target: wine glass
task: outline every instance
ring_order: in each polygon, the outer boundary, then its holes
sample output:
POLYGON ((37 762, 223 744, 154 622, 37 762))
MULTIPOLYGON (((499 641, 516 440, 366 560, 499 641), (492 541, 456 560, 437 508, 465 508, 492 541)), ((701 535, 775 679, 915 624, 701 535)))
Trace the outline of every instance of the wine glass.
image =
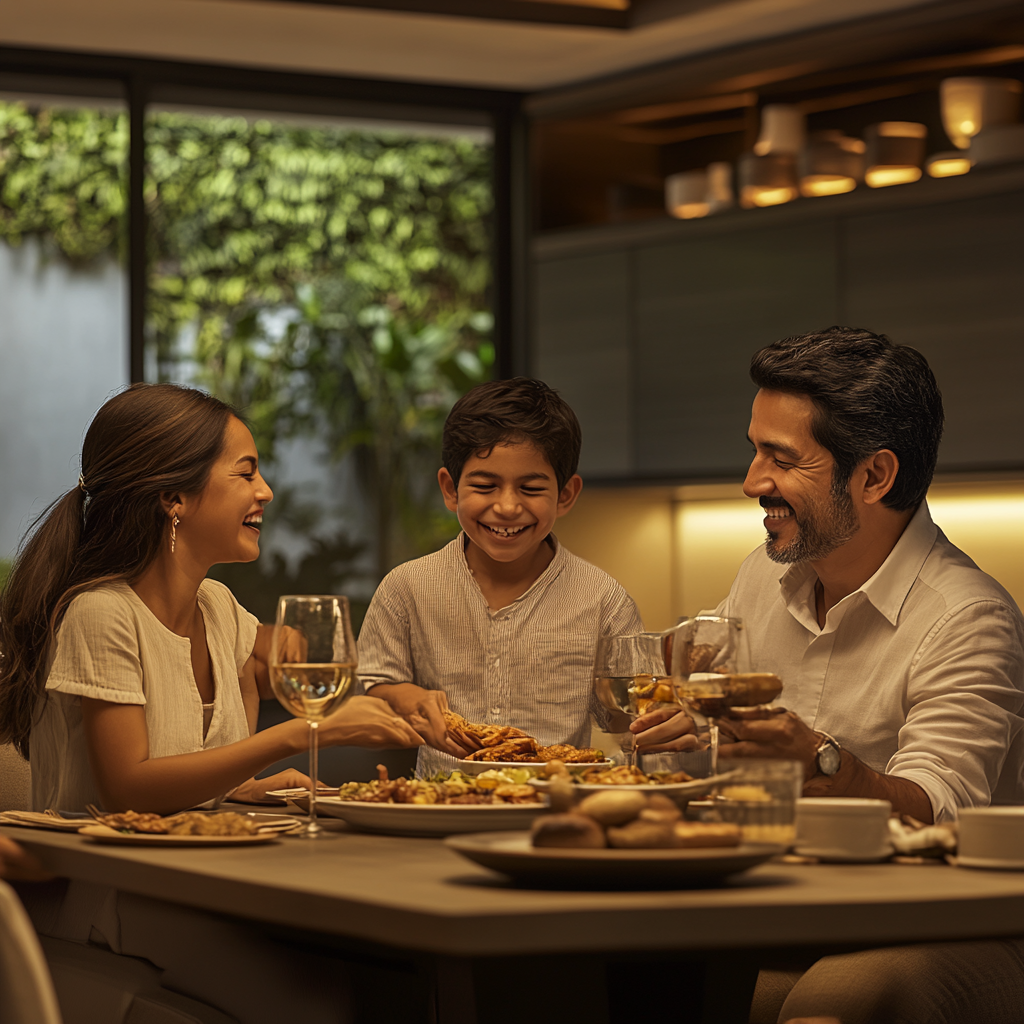
MULTIPOLYGON (((610 710, 624 714, 633 721, 646 711, 648 705, 657 700, 671 700, 671 688, 660 684, 669 676, 665 655, 665 636, 661 633, 640 633, 630 635, 601 637, 597 644, 593 677, 595 694, 602 705, 610 710), (668 697, 660 691, 668 689, 668 697)), ((636 756, 635 736, 627 731, 622 750, 628 765, 634 765, 636 756)))
POLYGON ((317 838, 324 832, 317 822, 316 801, 318 765, 318 723, 351 695, 357 664, 356 646, 351 627, 349 601, 346 597, 323 595, 299 596, 280 596, 271 644, 270 671, 271 684, 278 701, 296 717, 306 718, 309 726, 309 773, 311 780, 309 823, 297 834, 304 838, 317 838))

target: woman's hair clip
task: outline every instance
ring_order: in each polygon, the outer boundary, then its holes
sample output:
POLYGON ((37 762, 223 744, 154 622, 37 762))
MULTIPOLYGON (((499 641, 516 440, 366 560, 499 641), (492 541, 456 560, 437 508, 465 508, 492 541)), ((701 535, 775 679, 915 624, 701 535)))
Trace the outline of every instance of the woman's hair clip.
POLYGON ((83 474, 80 472, 78 479, 78 485, 81 490, 88 496, 88 490, 84 478, 83 474))

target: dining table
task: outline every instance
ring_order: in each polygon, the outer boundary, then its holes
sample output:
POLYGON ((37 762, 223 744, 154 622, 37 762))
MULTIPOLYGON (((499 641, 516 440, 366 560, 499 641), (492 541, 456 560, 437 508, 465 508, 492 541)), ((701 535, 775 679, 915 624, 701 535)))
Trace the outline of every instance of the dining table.
POLYGON ((813 956, 890 944, 1024 936, 1024 871, 971 870, 939 861, 916 864, 798 864, 770 861, 720 883, 693 888, 618 891, 530 888, 466 860, 440 840, 362 833, 332 821, 325 836, 315 841, 286 836, 266 845, 180 848, 104 845, 77 834, 4 826, 0 832, 24 844, 52 873, 231 916, 301 944, 357 962, 363 990, 356 993, 357 1021, 401 1021, 411 1024, 611 1024, 645 1020, 745 1024, 757 969, 813 956))

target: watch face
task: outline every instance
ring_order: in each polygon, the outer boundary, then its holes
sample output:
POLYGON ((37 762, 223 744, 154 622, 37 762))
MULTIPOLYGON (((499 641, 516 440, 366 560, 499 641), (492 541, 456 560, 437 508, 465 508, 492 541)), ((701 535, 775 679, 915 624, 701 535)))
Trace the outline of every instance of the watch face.
POLYGON ((829 776, 835 774, 839 769, 841 762, 841 753, 833 744, 825 742, 819 750, 818 755, 818 764, 822 773, 829 776))

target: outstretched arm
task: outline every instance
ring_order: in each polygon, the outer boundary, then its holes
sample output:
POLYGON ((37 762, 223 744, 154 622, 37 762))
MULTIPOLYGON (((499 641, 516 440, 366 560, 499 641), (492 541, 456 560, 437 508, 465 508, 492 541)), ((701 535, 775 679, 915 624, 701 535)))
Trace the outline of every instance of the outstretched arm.
POLYGON ((738 741, 720 745, 719 754, 723 757, 750 757, 795 760, 803 764, 805 772, 804 796, 821 797, 858 797, 890 800, 894 811, 909 815, 925 823, 933 823, 933 811, 931 801, 923 788, 911 780, 876 772, 858 759, 849 750, 843 749, 840 769, 833 775, 826 776, 817 772, 816 752, 824 740, 823 734, 814 731, 794 712, 778 713, 763 712, 771 716, 754 720, 729 718, 729 727, 738 741))

